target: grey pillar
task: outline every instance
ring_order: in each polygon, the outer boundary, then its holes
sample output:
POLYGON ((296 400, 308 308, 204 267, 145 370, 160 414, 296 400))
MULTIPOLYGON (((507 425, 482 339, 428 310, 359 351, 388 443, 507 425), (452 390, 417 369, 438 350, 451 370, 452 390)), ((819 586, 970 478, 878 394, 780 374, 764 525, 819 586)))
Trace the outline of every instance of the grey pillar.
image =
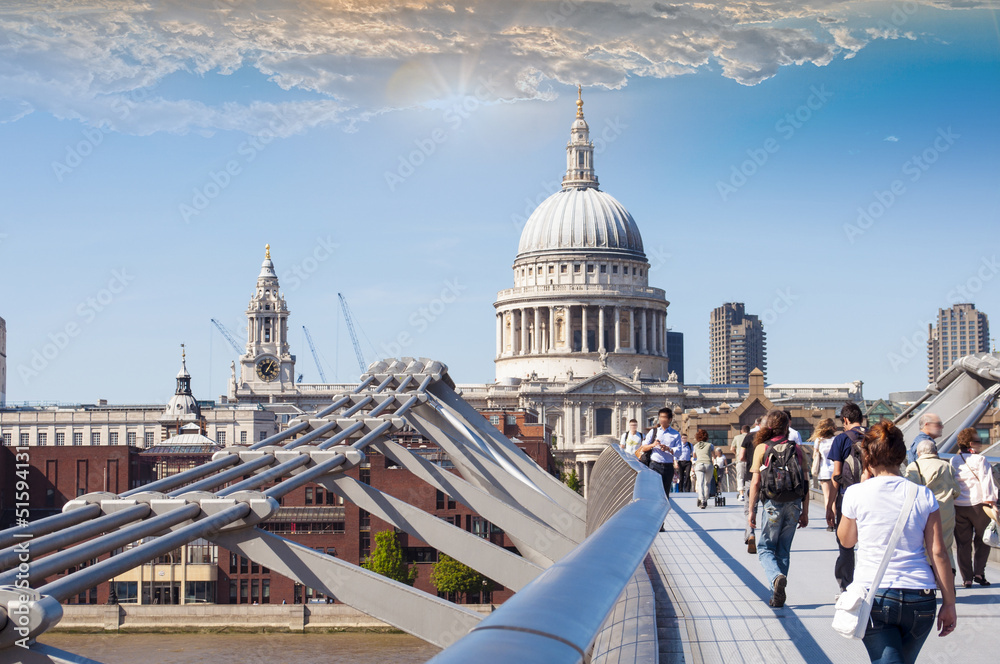
POLYGON ((606 351, 604 339, 605 331, 605 323, 604 306, 599 304, 598 311, 598 347, 600 352, 604 352, 606 351))
POLYGON ((587 326, 587 305, 581 305, 581 323, 582 329, 581 333, 582 339, 582 352, 590 352, 588 341, 587 326))
POLYGON ((621 339, 620 332, 621 331, 620 310, 620 306, 614 306, 614 313, 615 318, 614 325, 614 348, 615 352, 620 352, 621 348, 620 339, 621 339))

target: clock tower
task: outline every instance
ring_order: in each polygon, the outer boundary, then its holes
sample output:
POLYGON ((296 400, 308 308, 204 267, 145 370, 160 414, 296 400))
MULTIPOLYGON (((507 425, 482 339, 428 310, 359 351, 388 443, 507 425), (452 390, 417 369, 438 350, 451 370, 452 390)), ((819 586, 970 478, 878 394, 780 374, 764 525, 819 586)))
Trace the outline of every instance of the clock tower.
POLYGON ((295 391, 294 370, 295 357, 289 353, 287 330, 288 310, 284 299, 280 292, 278 280, 270 255, 270 247, 266 245, 265 256, 257 282, 256 289, 250 300, 247 312, 247 341, 246 352, 240 359, 240 387, 250 388, 250 392, 267 394, 295 391))

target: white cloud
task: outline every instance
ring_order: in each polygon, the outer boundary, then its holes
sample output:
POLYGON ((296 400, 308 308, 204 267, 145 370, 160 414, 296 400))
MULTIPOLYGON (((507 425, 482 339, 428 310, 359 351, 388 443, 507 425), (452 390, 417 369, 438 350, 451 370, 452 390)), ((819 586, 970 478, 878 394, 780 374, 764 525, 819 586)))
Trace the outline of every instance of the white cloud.
POLYGON ((900 140, 894 135, 888 135, 882 140, 889 142, 897 142, 900 140))
MULTIPOLYGON (((826 65, 837 57, 851 58, 873 39, 917 39, 894 23, 870 21, 876 27, 849 29, 843 24, 856 4, 845 0, 763 0, 747 3, 671 3, 634 0, 614 3, 585 0, 408 0, 357 0, 349 4, 333 0, 162 0, 154 5, 124 0, 13 0, 0 9, 0 121, 13 121, 35 110, 132 134, 232 130, 254 133, 273 124, 276 112, 282 116, 281 131, 290 134, 336 122, 348 129, 378 113, 486 90, 485 99, 553 98, 555 83, 620 88, 632 77, 672 77, 710 68, 744 85, 757 85, 788 65, 826 65), (221 101, 204 90, 240 68, 254 68, 275 84, 273 89, 255 88, 255 99, 221 101)), ((959 6, 934 0, 935 6, 959 6)))

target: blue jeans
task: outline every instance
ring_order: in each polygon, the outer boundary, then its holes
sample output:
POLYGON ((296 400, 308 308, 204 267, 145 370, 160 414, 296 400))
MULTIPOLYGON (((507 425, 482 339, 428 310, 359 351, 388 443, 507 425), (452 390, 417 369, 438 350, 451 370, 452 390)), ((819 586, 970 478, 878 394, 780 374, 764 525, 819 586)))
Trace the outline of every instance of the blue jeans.
POLYGON ((802 511, 802 502, 798 500, 781 503, 767 499, 763 501, 762 520, 760 524, 760 536, 757 543, 758 558, 768 577, 771 588, 778 575, 788 575, 790 557, 790 549, 802 511))
POLYGON ((922 646, 935 624, 937 605, 935 591, 892 589, 883 589, 876 594, 868 627, 863 639, 871 662, 878 664, 914 664, 922 646))

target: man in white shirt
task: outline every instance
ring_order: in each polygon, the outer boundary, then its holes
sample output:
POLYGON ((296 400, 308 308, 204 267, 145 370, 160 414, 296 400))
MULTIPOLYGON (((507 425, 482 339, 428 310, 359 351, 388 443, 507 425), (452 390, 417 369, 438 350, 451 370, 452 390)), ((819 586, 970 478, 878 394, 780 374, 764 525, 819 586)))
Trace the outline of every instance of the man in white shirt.
POLYGON ((636 419, 630 419, 628 425, 628 431, 623 434, 620 442, 620 446, 624 453, 630 455, 635 455, 636 451, 642 442, 642 435, 638 433, 638 423, 636 419))
POLYGON ((641 455, 647 451, 651 452, 649 468, 661 475, 665 495, 669 498, 671 486, 676 466, 674 454, 679 451, 681 438, 679 432, 671 427, 674 412, 669 408, 660 408, 658 415, 658 425, 648 432, 642 445, 638 448, 637 453, 641 455))
MULTIPOLYGON (((789 426, 788 433, 788 437, 789 441, 795 442, 795 443, 802 446, 802 440, 799 431, 789 426)), ((791 413, 788 409, 784 411, 790 422, 792 418, 791 413)))

